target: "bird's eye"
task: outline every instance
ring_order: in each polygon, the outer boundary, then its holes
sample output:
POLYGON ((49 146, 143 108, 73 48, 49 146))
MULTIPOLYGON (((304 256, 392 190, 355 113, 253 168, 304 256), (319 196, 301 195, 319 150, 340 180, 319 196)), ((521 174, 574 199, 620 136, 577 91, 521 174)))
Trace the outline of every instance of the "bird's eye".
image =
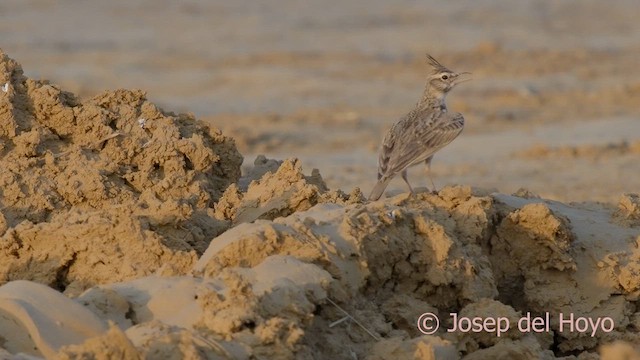
POLYGON ((445 74, 446 75, 442 75, 441 78, 443 80, 448 80, 449 76, 445 74))

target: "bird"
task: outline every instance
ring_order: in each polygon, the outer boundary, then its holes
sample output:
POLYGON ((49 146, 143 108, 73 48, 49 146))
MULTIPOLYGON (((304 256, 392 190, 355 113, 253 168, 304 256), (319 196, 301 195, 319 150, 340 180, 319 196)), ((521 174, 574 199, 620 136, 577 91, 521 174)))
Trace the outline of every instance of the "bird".
POLYGON ((409 167, 421 164, 425 164, 434 192, 435 188, 431 174, 431 162, 435 153, 447 145, 460 135, 464 127, 464 118, 462 114, 448 111, 445 101, 446 95, 459 83, 470 80, 468 72, 454 72, 443 65, 427 53, 427 62, 431 68, 422 97, 413 109, 394 124, 385 135, 379 152, 378 163, 378 181, 372 190, 368 200, 374 201, 379 199, 391 180, 399 173, 409 189, 410 195, 414 195, 413 189, 407 178, 407 171, 409 167))

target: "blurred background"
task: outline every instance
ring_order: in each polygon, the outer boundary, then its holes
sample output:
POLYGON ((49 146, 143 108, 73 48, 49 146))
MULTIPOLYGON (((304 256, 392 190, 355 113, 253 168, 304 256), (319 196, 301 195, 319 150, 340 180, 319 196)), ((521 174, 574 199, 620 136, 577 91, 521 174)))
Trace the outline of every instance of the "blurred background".
MULTIPOLYGON (((421 96, 427 72, 425 53, 430 53, 452 70, 473 72, 473 81, 462 84, 448 97, 449 110, 464 113, 467 125, 463 134, 434 158, 432 169, 436 185, 465 184, 511 193, 523 187, 541 196, 567 201, 616 201, 623 192, 640 192, 640 4, 637 0, 499 1, 482 0, 471 2, 354 0, 188 1, 148 0, 120 1, 77 0, 60 1, 3 0, 0 4, 0 48, 23 65, 27 77, 46 79, 84 98, 115 88, 146 89, 149 98, 168 111, 190 112, 234 137, 248 167, 259 153, 277 159, 300 157, 307 174, 317 167, 331 188, 347 191, 359 186, 367 195, 376 180, 377 147, 388 127, 412 108, 421 96)), ((429 185, 421 166, 409 171, 410 180, 416 187, 429 185)), ((391 193, 406 190, 401 178, 389 186, 391 193)))

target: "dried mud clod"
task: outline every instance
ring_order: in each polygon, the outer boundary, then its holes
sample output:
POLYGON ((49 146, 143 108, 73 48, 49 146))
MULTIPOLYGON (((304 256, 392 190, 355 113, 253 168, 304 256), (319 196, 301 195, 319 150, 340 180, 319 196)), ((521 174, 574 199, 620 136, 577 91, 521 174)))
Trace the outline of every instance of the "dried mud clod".
POLYGON ((147 100, 144 91, 122 90, 110 91, 84 101, 50 83, 26 78, 19 64, 0 51, 0 83, 7 84, 7 91, 0 93, 0 274, 0 283, 18 278, 39 280, 62 289, 77 280, 87 285, 109 280, 120 280, 147 274, 161 265, 163 257, 176 251, 184 253, 191 261, 195 255, 188 252, 204 252, 210 239, 226 229, 228 224, 214 219, 212 207, 228 186, 239 179, 242 159, 233 141, 218 130, 199 121, 190 115, 166 112, 147 100), (93 246, 103 247, 106 253, 122 254, 126 258, 138 244, 152 238, 157 242, 156 260, 140 266, 129 264, 120 272, 122 255, 103 259, 86 259, 82 253, 98 251, 93 246), (83 211, 93 214, 81 222, 112 222, 112 230, 74 232, 79 226, 71 222, 83 211), (83 267, 92 265, 99 260, 110 274, 122 274, 114 278, 83 267), (122 233, 116 242, 102 245, 106 236, 112 233, 122 233), (132 218, 119 220, 124 216, 132 218))
POLYGON ((640 226, 640 195, 633 193, 628 193, 630 194, 625 194, 620 198, 617 209, 613 214, 613 220, 617 223, 621 225, 631 227, 635 227, 640 226))
POLYGON ((192 116, 164 112, 146 99, 143 91, 118 90, 102 94, 84 102, 44 81, 35 81, 25 77, 19 65, 2 54, 5 78, 11 78, 12 91, 1 99, 0 121, 4 126, 2 133, 3 150, 1 159, 3 171, 0 180, 5 185, 1 200, 5 208, 3 212, 12 225, 26 218, 33 221, 41 221, 54 212, 76 206, 98 209, 138 199, 142 194, 150 193, 162 200, 179 200, 198 208, 212 205, 221 195, 228 185, 239 180, 242 157, 235 148, 232 140, 223 136, 219 131, 195 120, 192 116))
POLYGON ((330 191, 317 169, 313 169, 311 175, 307 176, 303 172, 299 159, 289 159, 282 161, 272 160, 260 155, 254 162, 254 167, 249 170, 247 175, 241 178, 238 185, 232 184, 226 191, 215 207, 215 213, 217 220, 230 221, 234 224, 252 222, 258 219, 266 219, 270 220, 280 217, 285 217, 293 213, 306 210, 319 203, 339 203, 343 204, 360 202, 364 201, 363 195, 356 188, 349 196, 341 191, 330 191))

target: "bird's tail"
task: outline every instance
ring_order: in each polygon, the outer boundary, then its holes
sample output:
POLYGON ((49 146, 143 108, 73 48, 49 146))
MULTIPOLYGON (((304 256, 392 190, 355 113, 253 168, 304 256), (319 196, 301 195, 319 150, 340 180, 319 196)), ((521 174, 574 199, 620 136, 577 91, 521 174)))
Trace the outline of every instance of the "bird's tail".
POLYGON ((375 186, 374 187, 369 197, 369 200, 372 201, 378 200, 382 195, 387 186, 391 179, 392 178, 386 178, 382 177, 384 178, 379 179, 375 186))

